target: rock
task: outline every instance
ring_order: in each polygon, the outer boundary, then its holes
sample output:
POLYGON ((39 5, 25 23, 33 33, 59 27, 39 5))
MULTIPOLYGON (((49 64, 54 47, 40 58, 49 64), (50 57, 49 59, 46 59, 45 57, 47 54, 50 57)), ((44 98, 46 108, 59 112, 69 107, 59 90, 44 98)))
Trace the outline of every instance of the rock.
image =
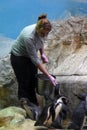
POLYGON ((7 56, 2 59, 0 59, 0 107, 1 109, 11 105, 16 105, 17 106, 19 104, 17 96, 17 87, 18 87, 16 79, 10 63, 10 54, 7 55, 7 56))
POLYGON ((34 125, 35 121, 28 119, 25 118, 26 114, 25 110, 21 108, 13 106, 14 107, 8 107, 2 110, 0 110, 0 130, 37 130, 37 128, 42 130, 47 130, 43 127, 35 127, 34 125))
POLYGON ((71 103, 69 107, 74 108, 79 101, 74 97, 73 93, 74 93, 78 94, 83 92, 87 92, 87 18, 85 17, 70 17, 69 19, 62 21, 57 21, 53 22, 53 29, 49 35, 47 40, 45 44, 45 51, 48 57, 49 61, 49 62, 46 66, 46 67, 51 74, 56 75, 57 80, 61 87, 61 93, 64 95, 69 97, 71 103))

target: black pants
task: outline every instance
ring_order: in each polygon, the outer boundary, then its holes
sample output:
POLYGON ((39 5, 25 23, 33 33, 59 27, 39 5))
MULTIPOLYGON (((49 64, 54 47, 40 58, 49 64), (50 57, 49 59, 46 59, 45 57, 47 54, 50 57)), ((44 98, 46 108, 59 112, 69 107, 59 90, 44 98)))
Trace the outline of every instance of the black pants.
POLYGON ((29 58, 24 57, 20 56, 16 56, 11 53, 11 64, 12 66, 17 79, 18 85, 18 96, 19 100, 21 98, 27 98, 32 102, 35 104, 37 104, 37 100, 36 96, 35 89, 37 86, 37 80, 36 76, 37 72, 37 67, 33 64, 29 58))

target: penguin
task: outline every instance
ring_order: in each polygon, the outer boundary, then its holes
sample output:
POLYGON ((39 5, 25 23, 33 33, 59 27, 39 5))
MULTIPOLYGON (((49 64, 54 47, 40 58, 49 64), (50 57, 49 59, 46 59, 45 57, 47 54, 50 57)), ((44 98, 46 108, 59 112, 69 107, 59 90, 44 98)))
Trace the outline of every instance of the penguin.
POLYGON ((36 121, 34 125, 37 126, 43 126, 41 125, 45 126, 50 127, 54 120, 55 121, 56 120, 62 110, 62 108, 63 104, 67 104, 68 101, 66 97, 63 96, 57 99, 58 100, 52 101, 54 102, 44 107, 37 121, 36 121))
POLYGON ((68 126, 68 129, 81 130, 82 129, 84 124, 83 125, 84 121, 84 120, 87 115, 87 93, 84 93, 77 95, 75 93, 75 97, 76 95, 77 97, 80 101, 79 105, 78 103, 72 114, 71 120, 68 126))
MULTIPOLYGON (((57 118, 55 119, 57 120, 54 120, 51 126, 56 129, 63 129, 62 121, 67 119, 68 114, 71 115, 71 112, 68 106, 68 104, 65 104, 63 103, 61 112, 59 114, 57 118)), ((69 103, 69 102, 70 101, 66 102, 69 103)))
POLYGON ((49 95, 49 90, 47 88, 44 92, 45 105, 46 105, 53 102, 53 101, 59 99, 57 98, 61 97, 60 90, 60 85, 58 84, 54 87, 53 88, 52 94, 51 92, 49 95))
POLYGON ((39 115, 40 115, 41 110, 40 110, 39 106, 38 106, 31 102, 26 98, 21 98, 20 103, 21 101, 21 106, 24 110, 25 109, 27 116, 27 118, 29 118, 33 120, 37 120, 39 115))

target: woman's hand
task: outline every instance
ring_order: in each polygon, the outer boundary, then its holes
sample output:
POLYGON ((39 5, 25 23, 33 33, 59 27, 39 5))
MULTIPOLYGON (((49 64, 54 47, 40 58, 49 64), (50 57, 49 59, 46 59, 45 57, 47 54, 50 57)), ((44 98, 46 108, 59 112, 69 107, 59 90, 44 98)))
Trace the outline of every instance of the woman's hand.
POLYGON ((48 63, 48 59, 44 53, 41 55, 41 58, 43 62, 44 63, 48 63))
POLYGON ((54 76, 49 75, 49 78, 51 82, 53 85, 54 86, 55 86, 59 83, 57 83, 56 78, 52 77, 54 76))
POLYGON ((50 81, 53 85, 54 86, 56 86, 58 84, 56 80, 57 79, 53 77, 53 76, 49 74, 47 70, 46 70, 42 64, 43 63, 39 63, 38 66, 39 70, 45 74, 49 79, 50 81))

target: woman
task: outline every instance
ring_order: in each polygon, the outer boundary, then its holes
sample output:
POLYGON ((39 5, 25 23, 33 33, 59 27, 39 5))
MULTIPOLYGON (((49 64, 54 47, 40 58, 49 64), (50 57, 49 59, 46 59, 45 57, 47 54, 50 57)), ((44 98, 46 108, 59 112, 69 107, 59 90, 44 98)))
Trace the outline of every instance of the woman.
POLYGON ((35 88, 37 87, 37 79, 35 75, 37 74, 37 69, 38 69, 46 75, 50 80, 53 85, 56 86, 57 82, 55 78, 49 74, 47 70, 45 69, 40 61, 40 60, 37 55, 37 51, 39 50, 41 55, 41 58, 44 63, 46 63, 49 61, 44 53, 44 42, 46 37, 51 30, 51 25, 49 21, 46 17, 46 15, 42 15, 38 17, 38 19, 37 24, 25 27, 21 32, 17 39, 15 43, 12 47, 11 54, 11 63, 15 74, 18 82, 18 99, 25 98, 29 99, 32 103, 37 104, 38 104, 35 92, 35 88))

